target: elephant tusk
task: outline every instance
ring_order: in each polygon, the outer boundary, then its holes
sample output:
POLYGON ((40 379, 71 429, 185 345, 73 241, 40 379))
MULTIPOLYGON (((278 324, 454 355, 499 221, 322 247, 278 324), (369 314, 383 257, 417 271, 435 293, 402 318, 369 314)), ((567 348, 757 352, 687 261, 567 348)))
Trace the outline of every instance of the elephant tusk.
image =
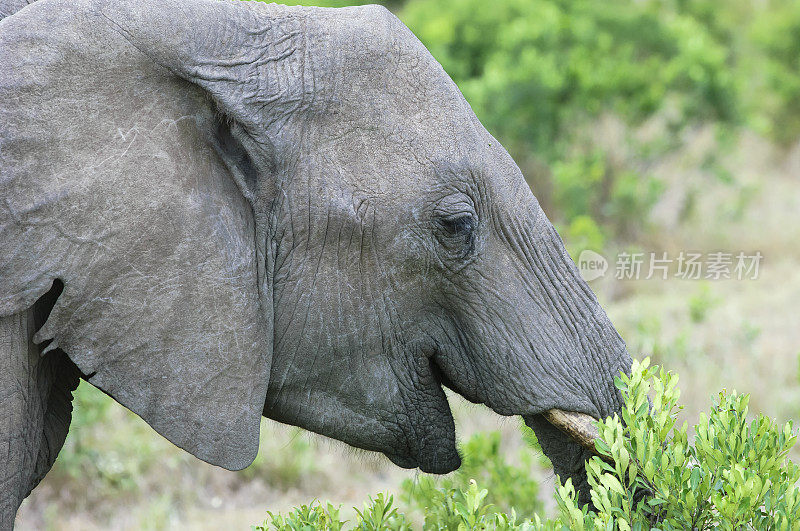
POLYGON ((559 409, 554 408, 542 413, 543 417, 554 426, 563 432, 580 445, 607 461, 608 457, 600 455, 596 448, 594 443, 595 439, 599 438, 599 432, 595 424, 596 419, 589 415, 581 413, 564 411, 559 409))

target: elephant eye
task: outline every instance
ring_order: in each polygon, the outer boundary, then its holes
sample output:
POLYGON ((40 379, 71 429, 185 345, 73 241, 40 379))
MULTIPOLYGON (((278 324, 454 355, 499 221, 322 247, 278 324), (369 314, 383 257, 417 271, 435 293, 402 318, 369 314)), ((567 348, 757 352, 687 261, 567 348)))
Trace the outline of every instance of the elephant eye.
POLYGON ((468 214, 464 214, 451 217, 440 218, 439 222, 442 228, 451 236, 462 236, 470 234, 473 230, 474 226, 474 218, 468 214))
POLYGON ((460 258, 464 258, 474 251, 475 243, 474 233, 477 224, 474 216, 470 214, 458 214, 458 215, 438 217, 437 222, 440 235, 439 240, 446 249, 460 258))

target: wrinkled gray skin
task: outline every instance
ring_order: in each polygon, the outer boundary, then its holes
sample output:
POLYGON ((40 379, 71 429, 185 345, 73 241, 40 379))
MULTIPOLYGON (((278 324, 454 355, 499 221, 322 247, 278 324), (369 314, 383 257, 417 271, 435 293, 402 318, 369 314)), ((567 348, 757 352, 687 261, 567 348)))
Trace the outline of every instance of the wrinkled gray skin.
POLYGON ((0 527, 10 527, 19 504, 52 465, 69 427, 71 393, 81 376, 142 417, 162 435, 203 460, 234 470, 247 466, 256 455, 261 414, 382 454, 400 466, 441 474, 459 467, 453 421, 442 385, 503 415, 522 415, 535 430, 557 473, 585 487, 584 451, 542 420, 540 413, 554 407, 602 417, 620 409, 612 376, 631 363, 625 346, 573 263, 510 156, 483 128, 449 77, 408 29, 382 7, 322 9, 210 0, 42 0, 20 9, 24 0, 0 0, 0 97, 0 527))

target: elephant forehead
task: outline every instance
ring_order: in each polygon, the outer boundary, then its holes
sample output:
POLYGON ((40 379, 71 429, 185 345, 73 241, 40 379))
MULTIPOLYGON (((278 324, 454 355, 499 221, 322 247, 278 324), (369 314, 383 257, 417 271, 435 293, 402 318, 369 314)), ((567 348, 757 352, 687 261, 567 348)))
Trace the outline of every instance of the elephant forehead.
POLYGON ((317 169, 329 164, 328 173, 378 191, 395 192, 407 185, 416 191, 421 186, 442 184, 442 176, 458 175, 497 181, 497 189, 509 189, 524 181, 514 162, 498 142, 486 131, 453 81, 421 42, 393 15, 381 9, 385 15, 352 33, 338 32, 343 51, 333 63, 333 70, 315 82, 326 102, 325 111, 312 117, 313 127, 306 127, 306 139, 312 151, 325 154, 325 160, 318 161, 317 169))
POLYGON ((488 200, 505 209, 519 209, 535 200, 517 165, 504 148, 477 121, 473 121, 462 111, 460 120, 455 116, 398 116, 395 121, 385 117, 371 127, 342 123, 330 123, 315 129, 306 146, 303 166, 309 180, 300 179, 322 189, 342 187, 405 200, 431 192, 437 197, 446 192, 480 191, 480 196, 473 197, 474 201, 488 200))
POLYGON ((309 12, 312 21, 306 29, 305 74, 313 77, 314 98, 324 102, 313 109, 328 118, 326 125, 330 136, 339 137, 355 129, 375 130, 382 137, 431 137, 426 139, 429 143, 455 127, 475 126, 477 120, 456 86, 441 66, 414 34, 388 10, 376 5, 355 8, 314 10, 309 12))
POLYGON ((307 190, 315 194, 316 199, 342 196, 349 202, 351 197, 357 211, 362 199, 371 204, 377 199, 381 203, 395 204, 400 203, 404 207, 416 207, 415 197, 422 198, 448 187, 455 192, 454 182, 459 181, 470 187, 475 177, 469 161, 465 159, 450 145, 438 150, 415 139, 399 135, 382 137, 374 131, 353 129, 343 136, 330 139, 325 147, 308 155, 301 163, 297 177, 294 181, 296 191, 303 193, 307 190))

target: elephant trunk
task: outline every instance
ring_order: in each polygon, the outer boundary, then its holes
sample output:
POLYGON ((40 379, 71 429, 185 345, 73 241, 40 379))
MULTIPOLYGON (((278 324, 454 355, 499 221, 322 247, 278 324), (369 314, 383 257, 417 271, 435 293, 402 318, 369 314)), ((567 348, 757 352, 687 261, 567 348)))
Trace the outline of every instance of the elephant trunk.
MULTIPOLYGON (((622 395, 613 382, 619 371, 629 371, 631 359, 624 343, 588 285, 583 280, 552 225, 547 223, 537 231, 540 236, 535 245, 524 246, 523 251, 529 258, 525 262, 530 265, 531 276, 540 288, 531 292, 538 296, 539 315, 525 316, 537 325, 527 327, 534 358, 537 350, 551 354, 549 360, 554 360, 550 373, 559 383, 551 385, 550 404, 538 414, 524 416, 525 423, 534 430, 544 453, 551 459, 556 473, 564 481, 569 477, 578 491, 581 503, 590 503, 585 461, 598 453, 594 445, 599 433, 594 421, 619 412, 623 406, 622 395)), ((534 384, 528 388, 541 395, 541 387, 534 384)))

